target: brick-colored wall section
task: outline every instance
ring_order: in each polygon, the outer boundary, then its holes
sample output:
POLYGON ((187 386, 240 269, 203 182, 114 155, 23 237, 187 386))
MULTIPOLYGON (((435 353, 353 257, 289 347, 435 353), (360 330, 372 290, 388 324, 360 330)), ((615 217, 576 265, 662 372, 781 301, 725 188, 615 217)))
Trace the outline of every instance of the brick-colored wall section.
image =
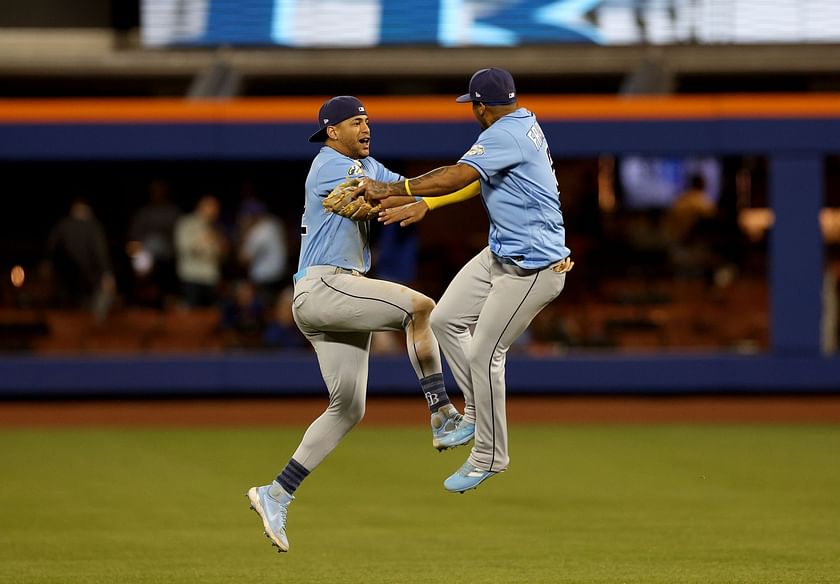
MULTIPOLYGON (((840 423, 840 396, 812 396, 802 397, 780 396, 730 397, 689 396, 683 397, 517 397, 508 398, 508 419, 510 423, 570 424, 589 423, 840 423)), ((320 415, 326 405, 326 399, 268 398, 262 399, 178 400, 125 400, 34 402, 16 401, 0 402, 0 428, 19 427, 84 426, 133 427, 190 426, 265 426, 306 425, 320 415)), ((416 398, 376 398, 369 401, 363 425, 428 425, 428 409, 419 394, 416 398)))

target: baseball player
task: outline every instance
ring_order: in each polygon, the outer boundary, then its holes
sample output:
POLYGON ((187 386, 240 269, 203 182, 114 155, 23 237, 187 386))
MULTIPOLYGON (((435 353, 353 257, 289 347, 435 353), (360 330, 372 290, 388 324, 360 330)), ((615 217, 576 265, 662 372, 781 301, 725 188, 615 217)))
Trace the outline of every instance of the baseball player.
POLYGON ((329 99, 319 110, 319 130, 308 140, 325 143, 312 163, 305 185, 305 205, 301 229, 301 247, 298 272, 294 276, 293 315, 298 326, 314 347, 329 394, 329 404, 325 412, 310 425, 287 465, 270 485, 251 488, 247 494, 253 509, 261 516, 266 534, 279 551, 287 551, 289 545, 285 530, 288 506, 301 482, 334 450, 344 435, 362 419, 365 407, 371 331, 405 331, 409 358, 425 395, 431 412, 433 446, 441 450, 469 442, 473 436, 459 432, 460 440, 441 441, 458 428, 461 415, 451 403, 444 386, 439 346, 430 326, 430 316, 435 304, 432 299, 403 285, 365 277, 371 263, 369 244, 370 220, 378 213, 361 196, 353 200, 353 212, 332 213, 323 204, 347 191, 346 181, 353 182, 365 177, 388 182, 404 179, 369 156, 371 134, 366 110, 361 101, 349 95, 329 99))
POLYGON ((477 71, 470 80, 469 93, 455 99, 459 102, 471 102, 473 113, 484 131, 455 165, 437 168, 419 177, 390 183, 367 179, 360 189, 369 200, 380 201, 384 209, 380 219, 385 223, 400 222, 404 225, 419 221, 430 208, 462 200, 479 192, 490 219, 489 245, 463 267, 450 284, 431 315, 432 327, 467 403, 457 430, 443 439, 457 441, 465 434, 475 432, 475 442, 468 460, 443 483, 446 490, 459 493, 476 487, 483 481, 507 469, 509 462, 505 402, 505 353, 546 305, 560 294, 573 263, 565 243, 565 231, 554 167, 546 139, 534 114, 518 105, 513 78, 506 70, 491 68, 477 71), (434 198, 459 189, 460 194, 434 198), (477 180, 480 190, 469 186, 477 180))

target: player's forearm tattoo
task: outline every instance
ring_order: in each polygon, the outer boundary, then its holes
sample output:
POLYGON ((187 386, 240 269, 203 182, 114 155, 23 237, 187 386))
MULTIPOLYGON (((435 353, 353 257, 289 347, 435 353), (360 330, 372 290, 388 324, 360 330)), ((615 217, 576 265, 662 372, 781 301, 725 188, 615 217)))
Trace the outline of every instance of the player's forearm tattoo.
POLYGON ((413 190, 420 190, 426 187, 434 187, 441 188, 440 181, 447 182, 447 174, 452 174, 454 167, 448 166, 434 169, 416 178, 411 180, 411 186, 413 190))
MULTIPOLYGON (((456 165, 436 168, 416 178, 409 179, 410 183, 411 196, 437 196, 448 194, 464 186, 475 179, 471 178, 466 182, 460 168, 456 165)), ((369 200, 377 200, 395 196, 407 196, 408 192, 405 186, 406 181, 391 183, 385 183, 372 180, 366 182, 364 189, 366 196, 369 200)))
POLYGON ((378 200, 393 196, 405 195, 405 191, 401 187, 401 183, 385 183, 373 180, 368 180, 364 186, 364 191, 365 195, 368 200, 378 200))

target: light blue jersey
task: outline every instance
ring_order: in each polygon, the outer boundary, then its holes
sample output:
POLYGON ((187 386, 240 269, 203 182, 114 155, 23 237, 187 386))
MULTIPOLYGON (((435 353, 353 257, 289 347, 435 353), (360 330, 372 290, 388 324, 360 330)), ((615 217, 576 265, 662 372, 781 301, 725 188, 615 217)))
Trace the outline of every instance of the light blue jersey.
POLYGON ((339 153, 331 147, 323 146, 313 161, 305 185, 305 205, 301 229, 301 247, 298 270, 315 265, 330 265, 366 273, 370 268, 371 261, 369 244, 370 226, 368 221, 354 221, 329 212, 322 205, 323 200, 336 185, 349 179, 366 177, 384 182, 402 181, 403 177, 390 171, 372 157, 356 160, 339 153))
POLYGON ((475 168, 480 174, 481 196, 490 219, 489 243, 491 252, 498 257, 510 261, 523 268, 532 269, 542 268, 570 256, 570 251, 565 245, 565 231, 554 167, 547 142, 534 114, 522 107, 499 119, 480 134, 476 142, 459 161, 475 168))

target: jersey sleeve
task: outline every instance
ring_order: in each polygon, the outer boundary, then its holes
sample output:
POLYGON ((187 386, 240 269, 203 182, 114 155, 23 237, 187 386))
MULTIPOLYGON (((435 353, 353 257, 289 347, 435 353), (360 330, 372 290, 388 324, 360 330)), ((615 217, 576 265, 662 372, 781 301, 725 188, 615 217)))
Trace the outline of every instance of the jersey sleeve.
POLYGON ((352 178, 361 178, 362 174, 350 159, 336 157, 328 160, 321 166, 317 173, 316 177, 315 194, 322 198, 326 197, 330 192, 334 188, 339 184, 352 178))
POLYGON ((491 127, 480 135, 478 140, 461 158, 458 163, 468 164, 476 169, 485 180, 521 162, 522 158, 522 153, 519 145, 512 135, 505 129, 495 129, 491 127))
POLYGON ((405 179, 403 176, 393 172, 388 169, 381 163, 374 159, 370 158, 368 159, 373 167, 373 172, 370 178, 385 183, 401 182, 405 179))

